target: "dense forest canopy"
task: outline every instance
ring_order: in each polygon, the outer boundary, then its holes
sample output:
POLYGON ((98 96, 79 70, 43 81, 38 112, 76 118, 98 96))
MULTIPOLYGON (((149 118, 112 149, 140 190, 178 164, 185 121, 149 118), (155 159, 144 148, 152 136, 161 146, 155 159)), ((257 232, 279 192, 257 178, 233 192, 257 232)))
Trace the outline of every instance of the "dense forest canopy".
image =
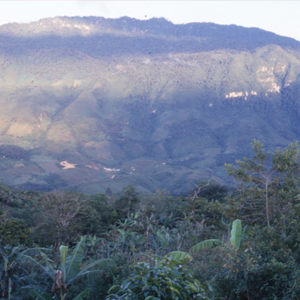
POLYGON ((0 291, 3 299, 162 299, 299 299, 299 272, 300 254, 299 250, 300 192, 299 180, 300 168, 298 143, 294 143, 285 148, 269 153, 259 141, 252 142, 252 155, 224 168, 236 181, 236 187, 228 187, 212 181, 199 182, 188 196, 171 196, 165 189, 152 193, 138 193, 133 186, 125 186, 121 194, 113 194, 110 190, 105 194, 86 195, 75 192, 33 192, 17 190, 1 185, 0 229, 1 237, 0 291))

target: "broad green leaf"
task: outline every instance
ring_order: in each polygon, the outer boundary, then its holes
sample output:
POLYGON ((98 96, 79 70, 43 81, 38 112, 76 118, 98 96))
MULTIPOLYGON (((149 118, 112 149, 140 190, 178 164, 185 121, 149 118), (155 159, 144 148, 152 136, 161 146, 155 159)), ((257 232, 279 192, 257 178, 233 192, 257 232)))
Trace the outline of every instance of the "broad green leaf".
POLYGON ((185 252, 179 251, 174 251, 169 253, 163 258, 168 258, 172 261, 173 260, 180 261, 178 262, 192 261, 193 259, 193 257, 185 252))
POLYGON ((117 289, 121 287, 119 285, 115 285, 111 287, 108 291, 110 293, 114 291, 119 290, 117 289))
POLYGON ((67 246, 61 245, 59 249, 60 250, 60 254, 62 266, 63 280, 65 284, 66 281, 66 260, 67 256, 68 248, 67 246))
POLYGON ((242 235, 242 229, 241 220, 237 219, 238 220, 233 221, 232 225, 231 236, 230 240, 231 244, 238 248, 240 248, 240 246, 242 235))
POLYGON ((82 261, 83 260, 85 247, 86 236, 84 236, 77 244, 71 255, 69 255, 66 259, 66 275, 65 282, 75 277, 76 277, 80 270, 82 261))
POLYGON ((209 239, 204 241, 203 241, 193 246, 190 251, 194 252, 196 251, 203 250, 209 248, 213 246, 217 246, 225 244, 224 243, 218 239, 209 239))

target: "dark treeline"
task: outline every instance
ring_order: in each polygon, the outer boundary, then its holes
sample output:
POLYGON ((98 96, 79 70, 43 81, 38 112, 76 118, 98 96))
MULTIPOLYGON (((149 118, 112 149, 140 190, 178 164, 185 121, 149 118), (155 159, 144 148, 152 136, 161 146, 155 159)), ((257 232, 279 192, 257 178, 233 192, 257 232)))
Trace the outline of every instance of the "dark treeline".
POLYGON ((137 193, 133 186, 126 186, 119 195, 114 195, 109 190, 104 194, 88 195, 57 191, 49 193, 19 191, 4 185, 0 186, 0 292, 3 299, 129 299, 243 299, 247 300, 270 299, 300 299, 300 252, 299 248, 300 236, 300 173, 299 152, 297 143, 271 153, 264 150, 261 142, 253 141, 253 156, 225 166, 229 175, 236 180, 236 188, 227 187, 211 181, 199 182, 188 196, 174 197, 164 190, 151 194, 137 193))

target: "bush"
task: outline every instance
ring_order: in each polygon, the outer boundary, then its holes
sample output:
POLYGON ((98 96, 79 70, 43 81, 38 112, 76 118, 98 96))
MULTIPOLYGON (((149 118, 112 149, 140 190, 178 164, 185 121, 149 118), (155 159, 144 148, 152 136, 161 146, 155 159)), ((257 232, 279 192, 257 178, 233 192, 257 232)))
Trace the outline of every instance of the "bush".
POLYGON ((188 269, 178 262, 170 261, 166 259, 162 259, 158 261, 156 259, 152 259, 153 266, 148 262, 142 262, 136 266, 135 274, 130 275, 129 278, 122 282, 121 286, 113 286, 110 290, 110 295, 105 299, 110 300, 124 299, 129 300, 143 300, 147 299, 150 300, 159 299, 163 300, 190 299, 208 299, 207 294, 207 288, 198 281, 188 269))

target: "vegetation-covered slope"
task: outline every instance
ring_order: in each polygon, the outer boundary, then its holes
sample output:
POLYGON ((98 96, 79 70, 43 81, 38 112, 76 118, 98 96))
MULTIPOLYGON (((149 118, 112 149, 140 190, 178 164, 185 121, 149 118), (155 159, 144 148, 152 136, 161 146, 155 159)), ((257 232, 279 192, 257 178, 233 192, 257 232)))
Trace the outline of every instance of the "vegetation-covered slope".
POLYGON ((175 25, 163 19, 153 19, 146 21, 124 18, 116 19, 92 18, 62 18, 46 19, 28 24, 8 24, 0 27, 0 156, 0 181, 28 189, 50 190, 54 188, 75 189, 89 193, 104 191, 109 187, 114 191, 119 190, 125 185, 132 184, 140 190, 154 191, 158 188, 167 188, 174 194, 185 192, 201 178, 213 178, 220 181, 225 180, 223 165, 247 154, 247 147, 254 137, 261 140, 271 149, 288 144, 299 137, 299 106, 300 42, 254 28, 248 29, 236 26, 222 26, 214 24, 197 24, 175 25))

